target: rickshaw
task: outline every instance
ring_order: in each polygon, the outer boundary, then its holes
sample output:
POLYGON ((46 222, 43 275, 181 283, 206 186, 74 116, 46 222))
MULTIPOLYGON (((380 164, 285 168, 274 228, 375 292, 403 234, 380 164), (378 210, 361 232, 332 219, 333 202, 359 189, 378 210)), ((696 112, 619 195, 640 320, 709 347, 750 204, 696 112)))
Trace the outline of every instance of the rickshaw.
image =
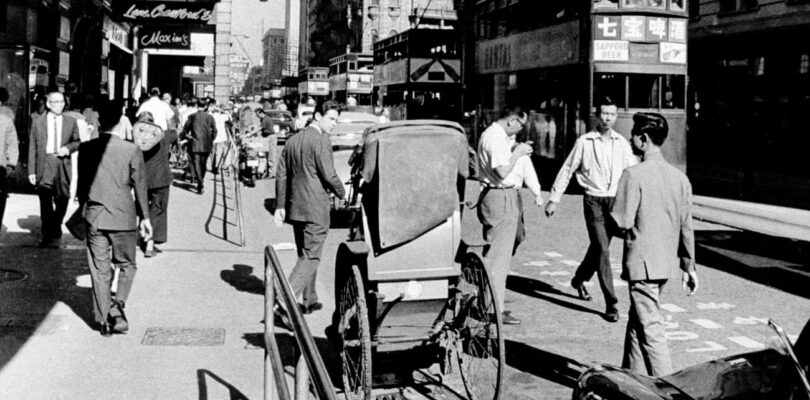
POLYGON ((453 122, 430 120, 410 120, 383 124, 368 128, 363 135, 363 144, 352 159, 352 195, 348 207, 353 211, 347 240, 339 245, 336 258, 335 301, 331 339, 340 355, 344 393, 346 400, 371 399, 372 367, 376 362, 394 364, 398 370, 413 371, 437 367, 441 375, 459 374, 468 398, 479 400, 497 399, 501 393, 505 361, 501 316, 483 259, 461 242, 461 214, 465 180, 468 174, 466 137, 461 126, 453 122))

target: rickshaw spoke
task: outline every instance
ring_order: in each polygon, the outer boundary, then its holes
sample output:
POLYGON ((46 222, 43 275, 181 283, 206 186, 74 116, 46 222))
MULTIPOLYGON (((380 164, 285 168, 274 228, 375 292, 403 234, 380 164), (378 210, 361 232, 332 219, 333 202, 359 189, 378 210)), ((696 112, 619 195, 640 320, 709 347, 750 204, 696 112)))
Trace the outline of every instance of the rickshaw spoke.
POLYGON ((371 346, 367 307, 365 303, 365 292, 361 274, 357 265, 352 265, 347 272, 340 293, 340 320, 338 326, 338 332, 341 338, 341 347, 340 355, 343 366, 342 373, 345 399, 350 400, 370 399, 371 390, 371 346))

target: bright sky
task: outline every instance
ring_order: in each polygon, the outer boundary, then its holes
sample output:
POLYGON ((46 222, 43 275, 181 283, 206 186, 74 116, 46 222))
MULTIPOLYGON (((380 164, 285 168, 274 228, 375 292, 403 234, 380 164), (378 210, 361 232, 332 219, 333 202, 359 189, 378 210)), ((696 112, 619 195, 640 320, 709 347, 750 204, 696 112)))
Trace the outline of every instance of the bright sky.
MULTIPOLYGON (((232 0, 233 9, 232 20, 232 33, 236 35, 246 35, 250 38, 239 37, 233 41, 239 40, 247 51, 253 65, 257 65, 260 63, 262 56, 261 40, 263 35, 262 26, 264 24, 264 31, 271 28, 284 28, 284 24, 285 0, 269 0, 265 3, 258 0, 232 0)), ((233 52, 238 54, 242 54, 242 50, 236 42, 234 44, 233 52)))

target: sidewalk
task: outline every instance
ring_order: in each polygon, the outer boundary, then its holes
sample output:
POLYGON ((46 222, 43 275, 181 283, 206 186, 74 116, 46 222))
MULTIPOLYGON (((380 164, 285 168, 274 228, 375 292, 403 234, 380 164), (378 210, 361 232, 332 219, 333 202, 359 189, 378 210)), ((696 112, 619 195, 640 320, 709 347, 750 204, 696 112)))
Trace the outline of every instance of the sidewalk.
MULTIPOLYGON (((257 187, 243 190, 246 247, 242 248, 206 233, 204 226, 211 207, 213 187, 209 179, 204 197, 176 187, 171 188, 169 242, 159 247, 165 252, 146 260, 138 250, 138 272, 126 311, 131 325, 129 334, 105 338, 92 329, 91 288, 84 245, 65 231, 60 249, 41 249, 36 246, 39 236, 38 199, 31 195, 11 195, 5 216, 6 228, 0 237, 0 269, 16 271, 2 274, 11 279, 23 272, 26 279, 0 283, 0 399, 199 399, 262 398, 263 340, 263 247, 269 243, 293 243, 291 227, 274 228, 270 214, 264 208, 265 199, 272 196, 272 181, 262 181, 257 187)), ((285 268, 292 268, 296 257, 294 251, 280 251, 279 256, 285 268)), ((323 265, 330 265, 335 249, 326 247, 323 265)), ((323 326, 311 326, 314 335, 323 336, 323 326)), ((332 310, 330 299, 324 297, 325 309, 332 310)), ((325 297, 332 290, 320 288, 325 297)), ((222 224, 212 224, 213 231, 222 224)))

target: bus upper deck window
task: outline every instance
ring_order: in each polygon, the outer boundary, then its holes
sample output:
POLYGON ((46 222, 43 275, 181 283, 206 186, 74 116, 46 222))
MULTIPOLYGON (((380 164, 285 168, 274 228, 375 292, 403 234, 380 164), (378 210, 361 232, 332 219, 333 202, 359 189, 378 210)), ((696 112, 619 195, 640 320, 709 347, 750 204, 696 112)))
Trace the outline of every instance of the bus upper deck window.
POLYGON ((684 0, 670 0, 670 10, 677 11, 683 11, 686 9, 684 5, 684 0))
POLYGON ((659 75, 641 74, 629 74, 629 99, 628 103, 630 108, 657 109, 659 104, 659 75))
POLYGON ((604 8, 614 9, 618 8, 618 1, 620 0, 594 0, 593 7, 595 9, 606 9, 604 8))
POLYGON ((605 73, 595 74, 594 85, 594 98, 597 99, 607 95, 615 101, 618 108, 626 108, 625 93, 625 88, 626 74, 605 73))

